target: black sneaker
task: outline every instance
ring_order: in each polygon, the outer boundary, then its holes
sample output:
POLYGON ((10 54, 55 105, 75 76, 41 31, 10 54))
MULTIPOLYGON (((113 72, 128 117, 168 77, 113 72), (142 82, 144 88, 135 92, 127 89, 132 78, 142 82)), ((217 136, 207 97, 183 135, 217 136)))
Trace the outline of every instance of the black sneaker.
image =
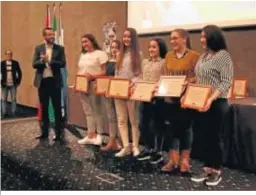
POLYGON ((142 161, 143 161, 151 159, 151 153, 145 150, 143 151, 137 156, 137 160, 142 161))
POLYGON ((191 181, 198 182, 202 182, 206 180, 210 177, 210 174, 206 173, 203 169, 202 171, 196 174, 191 177, 191 181))
POLYGON ((222 178, 220 174, 215 172, 211 173, 209 177, 206 181, 206 185, 209 186, 215 186, 219 184, 221 182, 222 178))
POLYGON ((162 156, 163 155, 157 154, 159 153, 155 153, 151 155, 150 163, 153 164, 157 164, 163 161, 164 160, 162 156))

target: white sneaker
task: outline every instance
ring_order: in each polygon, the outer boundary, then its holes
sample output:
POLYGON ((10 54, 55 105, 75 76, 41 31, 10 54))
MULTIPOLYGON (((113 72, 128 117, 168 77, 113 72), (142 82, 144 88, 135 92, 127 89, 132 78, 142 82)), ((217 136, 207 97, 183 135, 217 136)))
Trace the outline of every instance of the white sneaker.
POLYGON ((130 151, 129 147, 125 147, 127 148, 122 148, 119 152, 115 154, 115 157, 123 157, 129 155, 130 155, 131 151, 130 151))
POLYGON ((78 141, 78 144, 92 144, 93 139, 90 139, 87 135, 86 137, 78 141))
POLYGON ((140 151, 138 147, 133 147, 133 156, 136 157, 140 154, 140 151))
POLYGON ((123 149, 122 148, 122 145, 121 144, 117 139, 116 143, 118 151, 119 150, 123 149))
POLYGON ((93 138, 92 143, 92 144, 97 145, 102 145, 102 143, 103 139, 101 135, 97 134, 96 138, 93 138))

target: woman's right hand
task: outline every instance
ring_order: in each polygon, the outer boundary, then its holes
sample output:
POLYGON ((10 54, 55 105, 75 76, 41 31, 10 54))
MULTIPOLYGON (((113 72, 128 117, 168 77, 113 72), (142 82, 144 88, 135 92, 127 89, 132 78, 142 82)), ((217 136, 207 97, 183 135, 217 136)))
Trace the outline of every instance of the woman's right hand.
POLYGON ((183 107, 183 104, 185 96, 184 94, 180 99, 180 104, 183 109, 185 109, 185 107, 183 107))
POLYGON ((135 87, 133 86, 129 88, 129 96, 133 96, 132 95, 134 92, 135 91, 135 87))
POLYGON ((183 94, 189 82, 186 80, 182 85, 182 90, 181 94, 183 94))
POLYGON ((74 93, 78 92, 75 90, 75 85, 73 85, 69 87, 71 88, 73 93, 74 93))
POLYGON ((97 91, 97 83, 95 82, 93 82, 93 89, 96 94, 97 91))
POLYGON ((153 93, 154 96, 156 96, 159 86, 159 83, 156 83, 152 93, 153 93))
POLYGON ((89 81, 93 80, 94 78, 91 74, 87 73, 83 74, 86 76, 89 81))

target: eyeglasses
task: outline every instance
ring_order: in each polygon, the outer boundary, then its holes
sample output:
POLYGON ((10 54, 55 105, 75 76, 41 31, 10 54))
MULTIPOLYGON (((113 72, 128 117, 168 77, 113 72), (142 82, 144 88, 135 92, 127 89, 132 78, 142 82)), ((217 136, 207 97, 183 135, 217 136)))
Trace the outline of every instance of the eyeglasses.
POLYGON ((170 37, 170 40, 176 41, 177 40, 183 37, 170 37))

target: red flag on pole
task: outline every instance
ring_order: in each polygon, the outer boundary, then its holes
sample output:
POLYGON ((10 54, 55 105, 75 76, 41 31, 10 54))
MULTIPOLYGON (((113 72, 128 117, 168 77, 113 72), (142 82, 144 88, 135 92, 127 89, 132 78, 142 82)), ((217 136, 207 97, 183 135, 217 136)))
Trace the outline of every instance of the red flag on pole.
MULTIPOLYGON (((51 27, 50 13, 50 9, 48 3, 46 6, 46 11, 45 26, 46 28, 51 27)), ((42 106, 39 101, 38 106, 37 118, 40 122, 42 119, 42 106)))
POLYGON ((45 27, 51 27, 50 13, 50 9, 48 3, 46 6, 46 16, 45 23, 45 27))

